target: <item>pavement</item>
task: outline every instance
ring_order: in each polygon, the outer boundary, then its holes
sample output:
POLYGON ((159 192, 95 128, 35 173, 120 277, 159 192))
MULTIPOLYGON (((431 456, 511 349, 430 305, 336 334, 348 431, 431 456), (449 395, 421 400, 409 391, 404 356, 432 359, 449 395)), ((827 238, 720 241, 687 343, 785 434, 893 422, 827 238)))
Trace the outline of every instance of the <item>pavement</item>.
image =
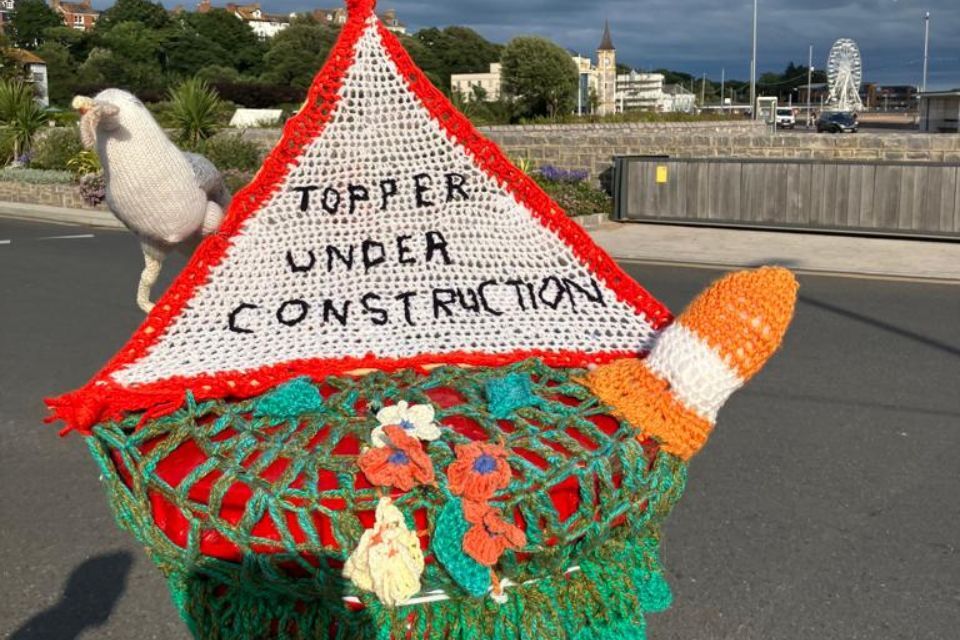
POLYGON ((679 265, 710 266, 723 269, 768 264, 778 264, 801 272, 839 274, 893 278, 912 278, 960 282, 960 238, 953 241, 846 236, 837 234, 750 230, 712 227, 696 227, 651 223, 608 223, 590 231, 593 238, 618 260, 679 265))
MULTIPOLYGON (((797 314, 782 350, 762 373, 724 407, 710 444, 691 462, 687 492, 667 522, 663 536, 664 559, 676 600, 670 612, 649 615, 649 640, 952 640, 960 627, 960 427, 960 289, 946 282, 827 276, 803 272, 797 314)), ((43 425, 43 397, 79 387, 114 354, 143 318, 133 301, 141 260, 136 242, 125 232, 0 220, 0 627, 0 636, 19 640, 62 639, 185 640, 189 635, 171 605, 163 579, 131 536, 116 528, 95 469, 80 437, 57 438, 55 427, 43 425)), ((721 273, 721 269, 624 261, 625 270, 676 311, 721 273)), ((184 260, 177 257, 166 267, 158 289, 165 287, 184 260)))

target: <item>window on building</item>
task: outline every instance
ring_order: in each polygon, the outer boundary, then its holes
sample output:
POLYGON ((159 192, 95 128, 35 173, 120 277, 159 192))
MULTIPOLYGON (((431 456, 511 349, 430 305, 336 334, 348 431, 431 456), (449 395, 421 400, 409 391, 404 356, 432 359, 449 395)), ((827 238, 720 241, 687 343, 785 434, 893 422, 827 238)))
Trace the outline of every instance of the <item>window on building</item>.
POLYGON ((83 26, 84 24, 84 16, 82 15, 74 15, 73 18, 73 22, 75 26, 83 26))

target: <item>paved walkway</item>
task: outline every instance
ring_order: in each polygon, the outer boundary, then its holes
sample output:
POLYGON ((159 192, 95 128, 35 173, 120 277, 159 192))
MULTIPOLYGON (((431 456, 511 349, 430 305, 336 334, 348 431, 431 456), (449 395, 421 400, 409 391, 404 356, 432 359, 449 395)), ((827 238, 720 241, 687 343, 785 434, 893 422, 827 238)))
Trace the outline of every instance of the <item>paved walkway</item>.
POLYGON ((800 271, 863 275, 868 276, 930 279, 960 282, 960 242, 855 237, 839 235, 747 230, 637 223, 608 223, 590 231, 593 238, 617 260, 659 263, 675 263, 717 266, 722 268, 778 264, 800 271))

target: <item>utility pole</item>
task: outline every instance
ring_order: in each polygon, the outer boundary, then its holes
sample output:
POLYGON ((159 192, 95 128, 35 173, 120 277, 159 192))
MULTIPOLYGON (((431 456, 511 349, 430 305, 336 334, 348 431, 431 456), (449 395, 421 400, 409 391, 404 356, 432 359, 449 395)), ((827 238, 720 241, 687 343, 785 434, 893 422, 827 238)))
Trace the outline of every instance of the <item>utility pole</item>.
POLYGON ((812 123, 812 102, 811 98, 812 88, 812 78, 813 66, 812 62, 813 58, 813 45, 809 45, 808 64, 807 102, 807 127, 809 128, 812 123))
POLYGON ((750 75, 750 106, 752 117, 756 121, 758 115, 756 107, 756 88, 757 56, 757 28, 758 6, 758 0, 754 0, 753 5, 752 42, 752 51, 750 75))
POLYGON ((925 28, 924 45, 923 74, 921 92, 926 92, 927 88, 928 67, 929 55, 929 40, 930 18, 930 12, 926 12, 924 18, 925 28))
POLYGON ((721 77, 720 102, 721 108, 721 112, 725 112, 725 106, 724 102, 725 96, 725 68, 722 68, 721 77))
POLYGON ((706 73, 703 73, 701 87, 701 93, 700 102, 701 110, 705 105, 705 93, 706 73))

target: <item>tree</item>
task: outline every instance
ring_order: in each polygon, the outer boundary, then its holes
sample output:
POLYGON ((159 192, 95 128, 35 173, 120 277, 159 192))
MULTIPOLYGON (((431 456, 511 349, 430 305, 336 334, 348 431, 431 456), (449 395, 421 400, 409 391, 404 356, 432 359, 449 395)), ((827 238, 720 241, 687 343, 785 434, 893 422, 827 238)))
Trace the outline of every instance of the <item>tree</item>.
POLYGON ((160 3, 153 3, 146 0, 118 0, 113 6, 103 12, 96 24, 96 32, 101 33, 108 32, 118 25, 125 22, 134 22, 153 30, 169 28, 173 22, 166 10, 160 3))
POLYGON ((45 30, 63 25, 62 21, 59 15, 42 0, 18 0, 10 19, 9 33, 14 44, 19 47, 29 49, 35 49, 43 43, 45 30))
POLYGON ((523 36, 512 39, 503 51, 502 62, 503 93, 516 102, 525 116, 546 115, 551 117, 557 114, 572 111, 576 99, 578 71, 570 56, 564 49, 544 38, 529 36, 523 36))
POLYGON ((83 84, 118 87, 136 94, 161 89, 166 83, 161 62, 167 57, 165 48, 167 32, 154 30, 141 23, 127 21, 120 23, 98 37, 102 45, 94 49, 80 68, 80 79, 83 84))
MULTIPOLYGON (((190 24, 184 24, 170 32, 170 36, 163 44, 163 60, 166 71, 176 77, 191 77, 196 75, 201 68, 229 62, 231 56, 228 50, 215 41, 201 35, 190 24)), ((234 18, 235 22, 241 22, 234 18)))
POLYGON ((72 57, 68 48, 64 45, 57 42, 47 41, 37 50, 37 54, 43 59, 47 67, 50 104, 69 106, 77 85, 79 65, 72 57))
MULTIPOLYGON (((415 34, 412 39, 418 42, 426 55, 418 63, 426 73, 439 79, 438 86, 446 91, 450 90, 450 78, 451 74, 484 72, 488 71, 490 63, 499 62, 503 49, 502 45, 491 43, 470 28, 459 26, 450 26, 443 29, 431 28, 422 29, 415 34)), ((404 44, 410 49, 408 42, 404 39, 404 44)))
POLYGON ((261 69, 267 46, 256 34, 248 23, 221 9, 217 9, 204 13, 193 12, 186 15, 185 23, 200 36, 218 45, 226 52, 226 56, 220 60, 218 64, 231 66, 241 73, 257 73, 261 69))
POLYGON ((274 37, 264 58, 264 71, 260 77, 266 83, 292 86, 299 88, 309 87, 316 72, 324 62, 338 35, 338 30, 309 20, 297 20, 274 37))

